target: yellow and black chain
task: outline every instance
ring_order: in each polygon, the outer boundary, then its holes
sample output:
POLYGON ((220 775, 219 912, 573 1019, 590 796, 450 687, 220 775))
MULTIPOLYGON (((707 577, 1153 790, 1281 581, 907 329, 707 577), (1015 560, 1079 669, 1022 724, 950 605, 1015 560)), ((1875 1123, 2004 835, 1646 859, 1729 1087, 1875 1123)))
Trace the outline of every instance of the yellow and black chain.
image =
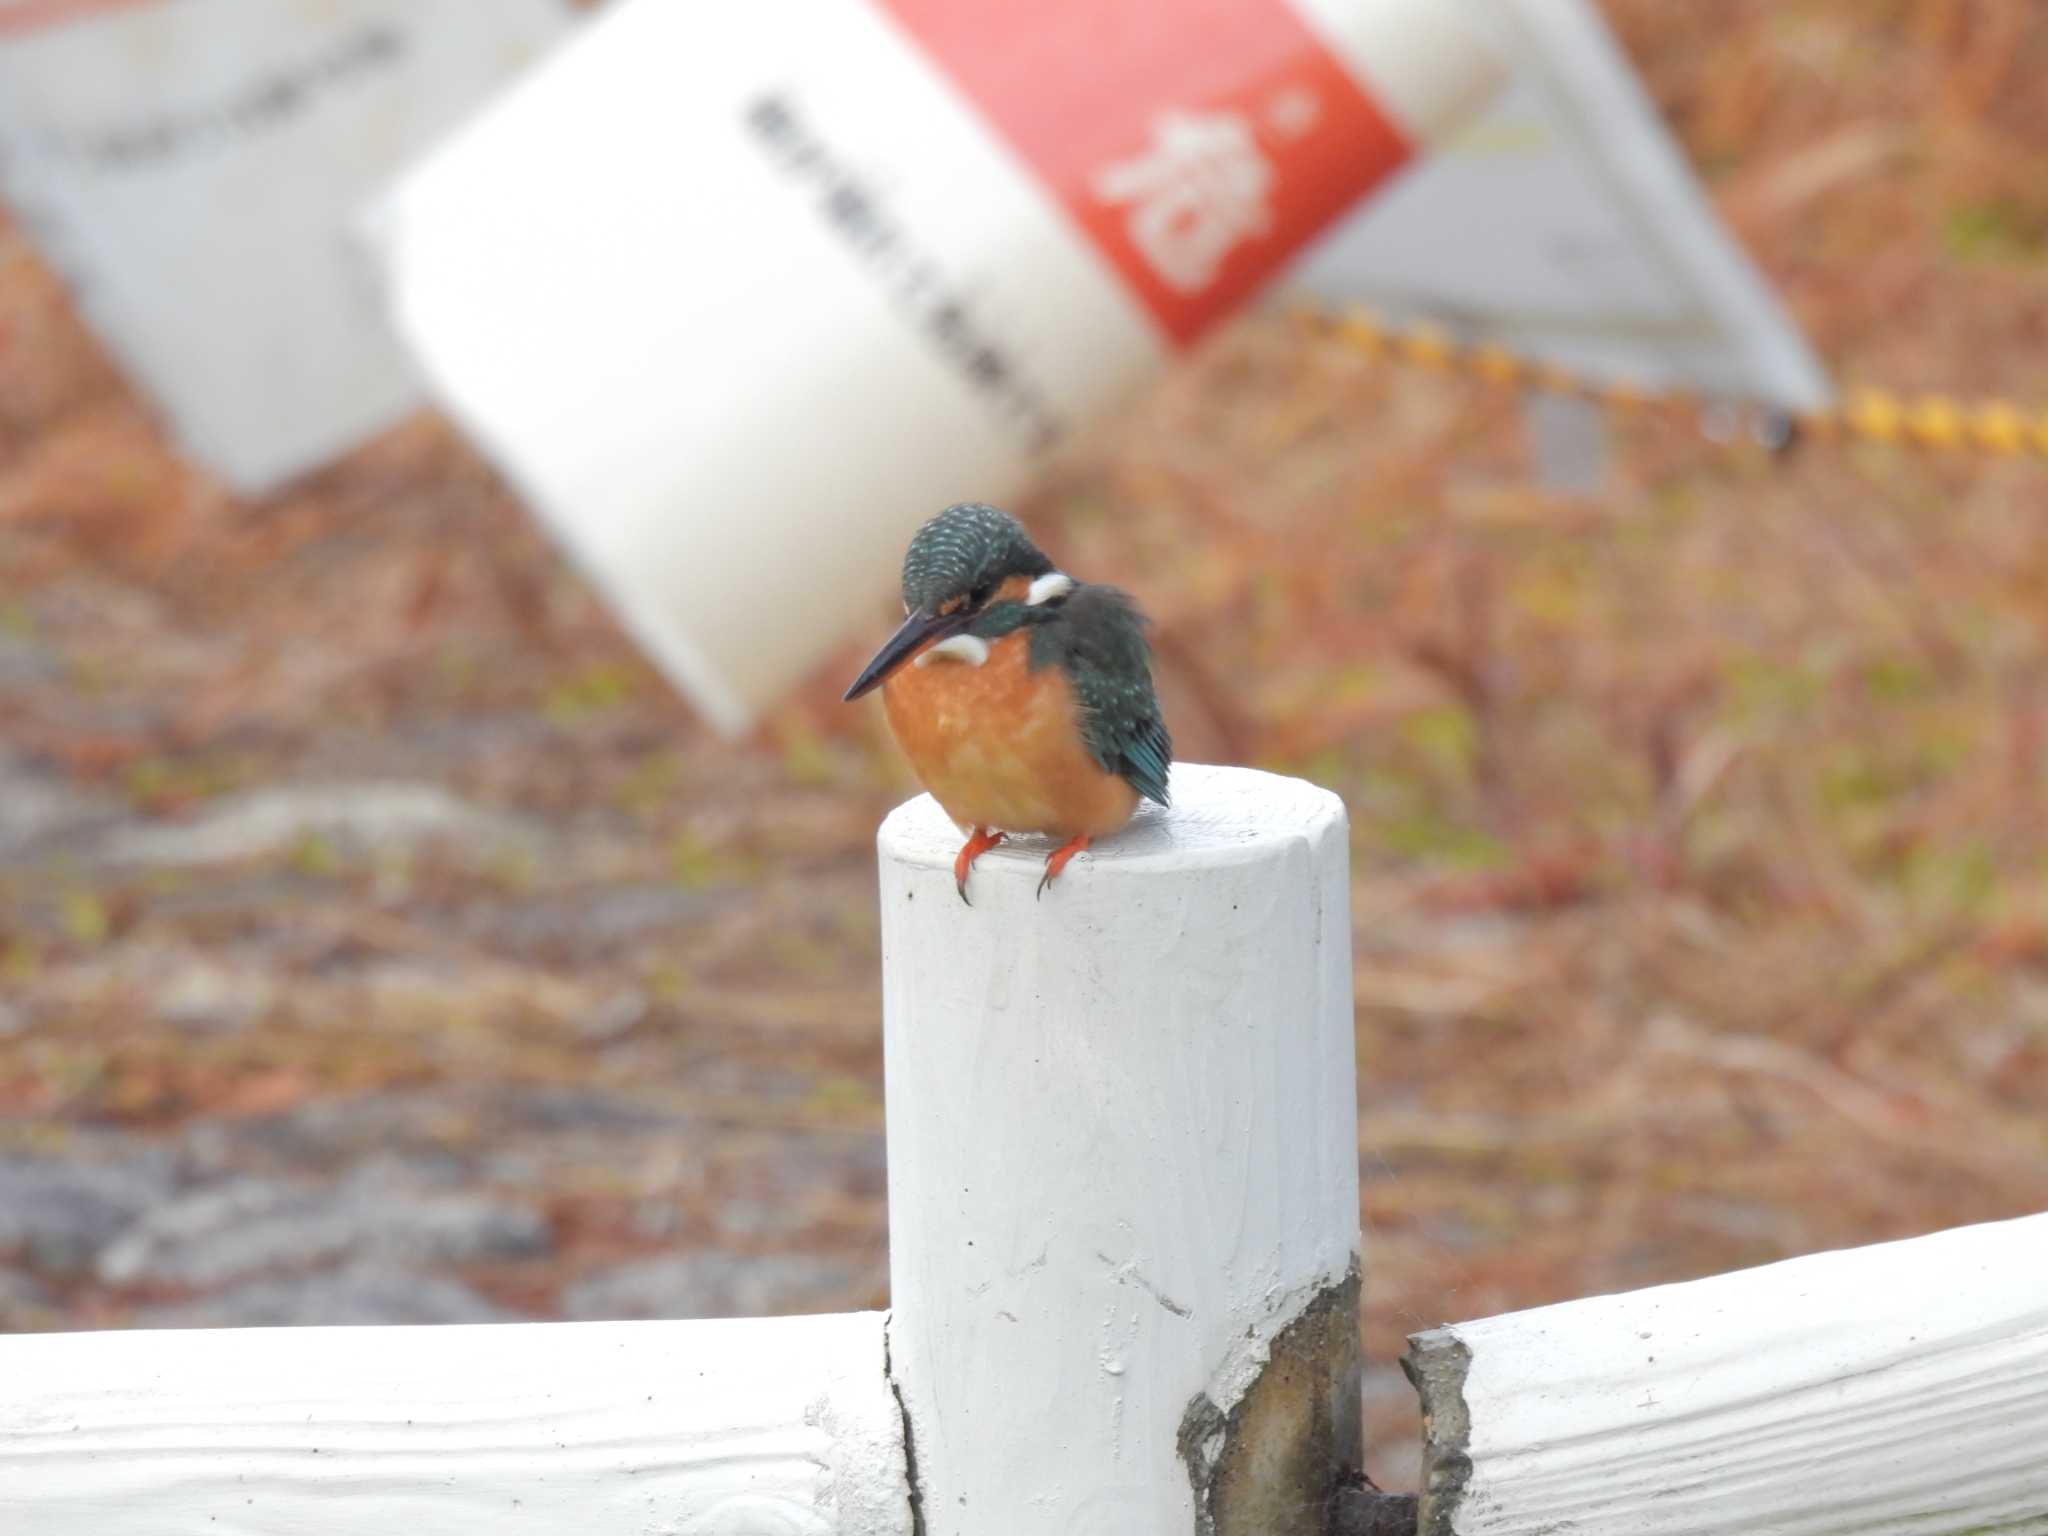
MULTIPOLYGON (((1771 413, 1779 427, 1767 436, 1776 446, 1803 438, 1861 440, 1941 450, 1974 450, 1997 456, 2048 458, 2048 410, 2027 411, 2005 401, 1962 402, 1939 394, 1908 398, 1881 390, 1861 389, 1830 409, 1804 413, 1771 413)), ((1433 372, 1466 374, 1492 383, 1572 396, 1622 411, 1663 406, 1705 408, 1721 404, 1679 392, 1661 392, 1594 380, 1559 366, 1526 358, 1496 345, 1465 343, 1441 326, 1390 327, 1366 310, 1302 311, 1300 320, 1311 332, 1368 357, 1398 360, 1433 372)))

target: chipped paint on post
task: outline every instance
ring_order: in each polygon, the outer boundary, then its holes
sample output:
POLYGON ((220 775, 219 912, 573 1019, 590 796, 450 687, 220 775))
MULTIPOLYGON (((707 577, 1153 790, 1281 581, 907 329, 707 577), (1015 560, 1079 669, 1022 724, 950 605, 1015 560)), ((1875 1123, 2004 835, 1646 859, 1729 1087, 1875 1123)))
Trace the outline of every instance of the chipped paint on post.
POLYGON ((1441 1328, 1412 1336, 1400 1365, 1421 1396, 1424 1440, 1423 1474, 1417 1536, 1453 1536, 1456 1517, 1473 1470, 1469 1451, 1470 1417, 1464 1389, 1472 1357, 1470 1350, 1453 1329, 1441 1328))
POLYGON ((1264 1358, 1225 1410, 1208 1391, 1195 1396, 1182 1418, 1176 1443, 1193 1491, 1198 1536, 1324 1536, 1334 1498, 1356 1476, 1362 1461, 1358 1319, 1361 1278, 1355 1261, 1344 1279, 1319 1289, 1263 1349, 1264 1358))

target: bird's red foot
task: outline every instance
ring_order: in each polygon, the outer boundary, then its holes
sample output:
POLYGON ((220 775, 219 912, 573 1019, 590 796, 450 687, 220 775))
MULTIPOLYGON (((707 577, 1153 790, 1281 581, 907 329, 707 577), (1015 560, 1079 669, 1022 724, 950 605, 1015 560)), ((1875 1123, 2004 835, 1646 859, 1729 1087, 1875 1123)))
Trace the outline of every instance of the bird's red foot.
POLYGON ((1048 856, 1045 866, 1045 871, 1038 888, 1038 896, 1042 897, 1045 890, 1058 876, 1075 855, 1087 849, 1092 841, 1091 835, 1083 834, 1075 837, 1048 856))
POLYGON ((1005 834, 977 827, 957 856, 955 863, 956 888, 963 902, 971 906, 966 890, 969 871, 973 863, 980 855, 1004 841, 1005 834))

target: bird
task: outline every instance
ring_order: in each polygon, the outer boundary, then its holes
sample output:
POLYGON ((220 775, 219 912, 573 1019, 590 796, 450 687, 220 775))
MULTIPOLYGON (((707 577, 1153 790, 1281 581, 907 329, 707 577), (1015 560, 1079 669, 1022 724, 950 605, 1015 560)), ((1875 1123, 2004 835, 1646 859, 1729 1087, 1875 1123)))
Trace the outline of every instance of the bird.
POLYGON ((1013 834, 1045 834, 1062 840, 1047 858, 1037 892, 1040 898, 1076 855, 1126 825, 1142 798, 1167 807, 1172 746, 1155 693, 1145 618, 1127 593, 1113 586, 1083 582, 1059 570, 1013 517, 990 504, 952 504, 919 527, 901 565, 904 620, 844 693, 850 703, 880 686, 891 730, 923 785, 967 837, 953 865, 957 892, 968 903, 968 877, 975 859, 1013 834))

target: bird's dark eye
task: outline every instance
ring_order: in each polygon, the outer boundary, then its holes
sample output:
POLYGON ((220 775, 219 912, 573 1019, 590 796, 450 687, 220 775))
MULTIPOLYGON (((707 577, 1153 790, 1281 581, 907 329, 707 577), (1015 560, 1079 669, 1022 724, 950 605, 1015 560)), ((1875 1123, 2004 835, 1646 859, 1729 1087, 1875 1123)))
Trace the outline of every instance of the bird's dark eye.
POLYGON ((984 581, 973 589, 969 595, 968 606, 976 609, 985 606, 994 593, 995 583, 991 581, 984 581))

